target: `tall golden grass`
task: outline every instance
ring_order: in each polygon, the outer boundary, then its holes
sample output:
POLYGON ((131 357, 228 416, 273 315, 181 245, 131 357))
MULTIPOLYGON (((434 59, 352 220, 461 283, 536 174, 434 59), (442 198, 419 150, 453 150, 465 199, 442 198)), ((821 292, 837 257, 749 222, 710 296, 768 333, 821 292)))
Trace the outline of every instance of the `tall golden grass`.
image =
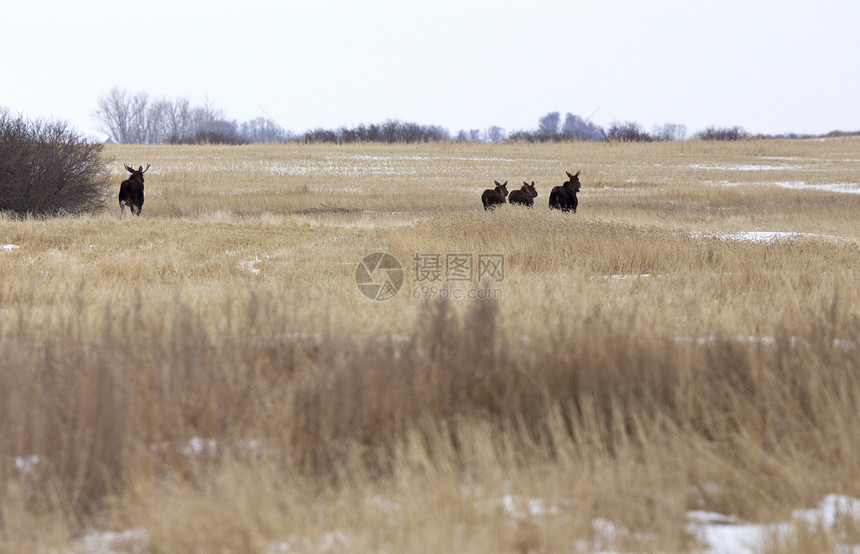
MULTIPOLYGON (((142 217, 120 219, 118 206, 97 216, 49 219, 0 218, 0 248, 0 551, 86 550, 92 530, 114 530, 112 549, 158 552, 403 551, 587 551, 600 549, 682 551, 698 547, 685 524, 689 509, 718 511, 753 521, 773 521, 832 492, 859 496, 860 422, 860 194, 828 191, 827 185, 858 186, 860 140, 634 144, 178 147, 109 147, 117 187, 125 164, 150 164, 142 217), (504 257, 502 280, 429 281, 417 278, 421 257, 450 255, 504 257), (356 265, 372 252, 389 252, 404 265, 404 287, 391 300, 374 303, 355 287, 356 265), (509 206, 485 214, 479 196, 494 181, 536 181, 539 195, 532 209, 509 206), (578 214, 548 211, 548 190, 582 169, 578 214), (491 299, 439 298, 492 289, 491 299), (748 241, 750 231, 780 233, 748 241)), ((773 549, 792 552, 835 543, 823 529, 773 549)))

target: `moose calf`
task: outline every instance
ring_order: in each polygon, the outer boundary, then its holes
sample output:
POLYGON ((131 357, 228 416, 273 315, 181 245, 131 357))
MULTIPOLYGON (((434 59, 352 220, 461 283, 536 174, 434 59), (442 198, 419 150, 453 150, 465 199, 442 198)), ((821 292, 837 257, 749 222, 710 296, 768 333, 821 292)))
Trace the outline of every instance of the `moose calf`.
POLYGON ((496 189, 486 189, 482 195, 482 201, 485 211, 493 208, 497 205, 505 203, 505 199, 508 195, 507 185, 507 181, 503 184, 499 184, 499 182, 495 181, 496 189))
POLYGON ((530 184, 524 181, 522 189, 515 190, 510 193, 508 200, 509 204, 520 204, 529 207, 533 206, 534 200, 538 195, 536 190, 534 181, 530 184))
POLYGON ((549 197, 549 209, 559 209, 563 212, 571 211, 576 212, 578 201, 576 194, 580 189, 580 183, 578 178, 580 171, 573 175, 566 171, 569 179, 560 186, 553 187, 549 197))
POLYGON ((129 166, 124 164, 125 169, 131 173, 130 177, 122 182, 120 186, 119 199, 119 203, 121 210, 121 218, 123 214, 125 206, 128 205, 131 212, 139 217, 144 201, 144 179, 143 175, 150 167, 149 163, 145 169, 141 166, 136 170, 129 166))

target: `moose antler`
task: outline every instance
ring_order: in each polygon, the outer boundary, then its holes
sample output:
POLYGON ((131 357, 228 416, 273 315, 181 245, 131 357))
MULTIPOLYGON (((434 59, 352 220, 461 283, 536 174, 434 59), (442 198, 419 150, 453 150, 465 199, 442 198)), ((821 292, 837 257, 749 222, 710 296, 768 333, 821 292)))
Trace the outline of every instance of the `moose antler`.
POLYGON ((151 164, 147 164, 146 169, 145 169, 141 172, 144 173, 151 167, 151 164))

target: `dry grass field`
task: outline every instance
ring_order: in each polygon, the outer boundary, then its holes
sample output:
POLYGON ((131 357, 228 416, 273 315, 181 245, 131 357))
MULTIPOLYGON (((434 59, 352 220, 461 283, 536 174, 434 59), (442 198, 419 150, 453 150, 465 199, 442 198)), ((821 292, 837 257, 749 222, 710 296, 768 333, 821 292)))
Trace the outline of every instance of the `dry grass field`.
POLYGON ((860 543, 860 516, 842 508, 830 522, 807 523, 794 510, 817 507, 828 495, 860 496, 860 139, 737 142, 733 143, 286 146, 107 146, 116 189, 126 173, 121 164, 149 164, 142 217, 120 216, 113 190, 105 212, 94 216, 24 220, 0 216, 0 552, 497 552, 690 551, 716 549, 700 514, 722 514, 732 523, 763 524, 758 551, 817 552, 860 543), (355 283, 360 261, 376 251, 390 253, 403 268, 372 272, 373 283, 401 275, 400 292, 383 302, 366 299, 355 283), (496 179, 514 189, 534 179, 539 194, 532 209, 507 205, 485 213, 479 196, 496 179), (562 184, 566 171, 582 170, 578 214, 548 210, 549 189, 562 184))

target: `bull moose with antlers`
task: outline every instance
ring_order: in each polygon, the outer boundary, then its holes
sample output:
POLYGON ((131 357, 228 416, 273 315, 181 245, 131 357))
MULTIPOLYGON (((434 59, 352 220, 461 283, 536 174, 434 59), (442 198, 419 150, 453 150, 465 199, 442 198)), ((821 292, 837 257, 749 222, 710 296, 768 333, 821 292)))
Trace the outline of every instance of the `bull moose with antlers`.
POLYGON ((140 216, 141 211, 144 201, 144 179, 143 174, 151 167, 148 163, 145 170, 142 165, 137 169, 124 164, 125 169, 131 173, 130 177, 122 182, 120 186, 119 198, 119 203, 121 210, 121 218, 123 214, 125 206, 128 205, 131 213, 140 216))

